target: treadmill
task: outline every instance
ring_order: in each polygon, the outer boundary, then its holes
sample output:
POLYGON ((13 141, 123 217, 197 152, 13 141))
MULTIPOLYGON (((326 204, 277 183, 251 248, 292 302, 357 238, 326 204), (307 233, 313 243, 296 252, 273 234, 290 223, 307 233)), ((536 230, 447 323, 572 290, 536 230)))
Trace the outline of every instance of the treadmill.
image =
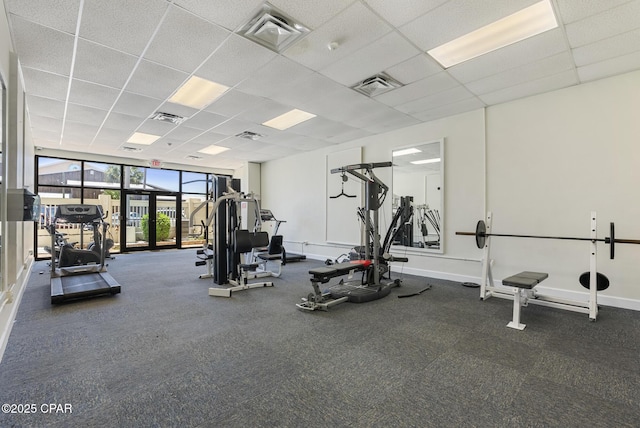
MULTIPOLYGON (((269 222, 273 222, 274 225, 271 231, 270 236, 277 235, 278 230, 281 223, 286 223, 286 221, 276 219, 274 215, 271 210, 265 209, 260 209, 260 214, 262 223, 269 222)), ((286 263, 299 261, 306 260, 306 256, 303 254, 291 253, 285 250, 285 254, 286 258, 285 261, 286 263)))
MULTIPOLYGON (((78 249, 67 246, 60 248, 60 255, 57 262, 52 258, 50 275, 51 293, 51 304, 63 303, 68 300, 77 299, 100 295, 114 295, 121 292, 121 286, 107 271, 105 263, 107 245, 101 245, 98 263, 73 265, 61 264, 61 260, 83 260, 82 255, 86 253, 94 253, 90 250, 78 249)), ((104 239, 108 225, 104 220, 101 206, 84 204, 67 204, 58 206, 50 228, 51 240, 51 246, 55 249, 55 224, 90 224, 95 228, 101 228, 101 232, 104 239)))

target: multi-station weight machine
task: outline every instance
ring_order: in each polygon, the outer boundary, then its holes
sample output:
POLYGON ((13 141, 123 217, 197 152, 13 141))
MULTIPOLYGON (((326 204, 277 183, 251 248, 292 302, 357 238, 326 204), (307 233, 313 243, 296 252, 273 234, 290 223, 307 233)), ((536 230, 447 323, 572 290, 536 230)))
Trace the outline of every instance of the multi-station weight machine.
POLYGON ((355 257, 351 261, 310 270, 313 292, 296 305, 299 309, 307 311, 325 310, 334 305, 344 302, 362 303, 380 299, 389 295, 392 288, 400 285, 400 279, 391 279, 389 263, 394 261, 407 262, 408 258, 392 256, 388 251, 399 229, 398 225, 403 215, 402 209, 397 211, 382 243, 380 242, 379 227, 379 209, 382 205, 389 189, 374 173, 375 168, 392 166, 392 162, 354 164, 332 169, 330 173, 348 174, 365 183, 365 207, 359 210, 359 216, 364 222, 364 245, 354 250, 355 257), (334 278, 348 275, 347 281, 343 280, 323 292, 318 284, 324 284, 334 278), (361 279, 353 279, 356 274, 361 274, 361 279))
POLYGON ((199 276, 202 278, 213 278, 214 283, 223 287, 209 287, 209 296, 230 297, 233 292, 252 288, 273 286, 272 282, 259 282, 249 283, 249 279, 280 275, 280 270, 273 272, 266 270, 267 262, 274 262, 280 268, 284 261, 275 254, 265 255, 261 259, 259 252, 255 254, 260 260, 246 259, 247 255, 253 255, 255 250, 267 248, 270 244, 267 232, 260 232, 261 220, 259 202, 252 193, 245 194, 239 190, 240 184, 239 180, 225 177, 215 177, 213 189, 210 198, 200 204, 190 215, 190 228, 199 227, 206 231, 206 238, 202 248, 198 250, 199 261, 195 265, 207 265, 207 273, 199 276), (252 231, 242 228, 242 206, 246 206, 247 228, 253 219, 252 231), (197 214, 208 206, 209 212, 207 218, 196 225, 197 214), (247 208, 253 206, 253 211, 247 208))

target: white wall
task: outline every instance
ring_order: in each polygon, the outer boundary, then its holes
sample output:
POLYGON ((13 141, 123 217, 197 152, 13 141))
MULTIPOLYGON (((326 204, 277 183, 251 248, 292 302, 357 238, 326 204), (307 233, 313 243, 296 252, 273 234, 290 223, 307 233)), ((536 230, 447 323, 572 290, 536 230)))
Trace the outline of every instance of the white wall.
MULTIPOLYGON (((640 181, 640 72, 634 72, 496 106, 487 109, 488 181, 488 207, 494 213, 493 232, 590 237, 590 211, 597 211, 599 237, 609 236, 609 222, 615 222, 617 238, 640 239, 640 201, 635 196, 635 188, 640 181)), ((550 275, 543 285, 570 291, 584 291, 577 281, 579 274, 589 269, 589 243, 558 241, 496 239, 491 243, 497 279, 524 269, 547 271, 550 275)), ((608 260, 609 247, 601 244, 598 253, 599 271, 608 276, 612 285, 600 295, 640 301, 640 245, 616 245, 616 260, 608 260)), ((624 305, 622 301, 614 302, 603 297, 602 302, 624 305)))
MULTIPOLYGON (((598 216, 598 237, 609 236, 609 222, 615 222, 617 238, 640 239, 640 200, 635 198, 634 189, 640 179, 640 71, 535 96, 345 144, 265 163, 262 167, 263 204, 288 222, 280 229, 292 251, 301 251, 301 242, 309 242, 303 250, 313 258, 335 257, 346 250, 324 242, 326 200, 324 163, 327 153, 357 146, 363 146, 363 162, 389 161, 392 148, 444 137, 445 168, 444 193, 444 255, 409 253, 410 261, 404 267, 405 272, 451 279, 480 281, 480 253, 472 237, 456 236, 455 231, 474 231, 476 222, 491 209, 494 217, 494 232, 547 235, 589 237, 590 211, 596 211, 598 216)), ((589 243, 495 238, 492 242, 492 255, 495 260, 494 278, 498 280, 523 270, 540 270, 550 275, 543 285, 564 295, 586 299, 586 291, 578 284, 577 277, 589 269, 589 243)), ((616 245, 616 260, 608 260, 608 246, 599 244, 598 271, 607 275, 613 285, 598 296, 601 304, 640 309, 640 245, 616 245)), ((391 183, 391 171, 375 170, 385 182, 391 183)), ((390 219, 390 201, 389 197, 383 218, 390 219)))
MULTIPOLYGON (((382 135, 372 136, 348 143, 265 163, 262 166, 262 182, 263 206, 270 208, 277 217, 288 222, 280 227, 288 250, 298 252, 302 250, 302 242, 309 242, 304 247, 304 252, 319 259, 333 258, 345 252, 348 248, 325 243, 325 222, 327 201, 328 197, 325 184, 326 174, 324 167, 327 154, 343 150, 349 147, 362 147, 362 162, 382 162, 391 160, 391 153, 394 148, 436 140, 444 137, 445 177, 443 186, 445 190, 444 255, 426 254, 416 250, 409 250, 410 261, 404 267, 404 271, 409 272, 436 275, 465 280, 478 274, 480 263, 460 260, 480 260, 481 254, 469 240, 454 240, 454 231, 466 229, 480 217, 484 211, 484 110, 479 110, 460 115, 410 127, 382 135)), ((391 218, 391 191, 381 212, 382 234, 391 218)), ((392 168, 380 168, 375 170, 376 175, 385 183, 392 184, 392 168)), ((354 228, 358 228, 354 213, 343 213, 345 222, 351 220, 354 228)), ((328 179, 341 179, 337 176, 328 179)))

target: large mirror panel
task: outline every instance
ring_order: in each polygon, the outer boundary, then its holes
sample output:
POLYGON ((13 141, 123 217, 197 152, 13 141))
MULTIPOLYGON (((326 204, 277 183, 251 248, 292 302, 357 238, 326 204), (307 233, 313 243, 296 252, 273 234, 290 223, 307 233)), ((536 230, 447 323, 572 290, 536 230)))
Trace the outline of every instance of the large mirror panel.
POLYGON ((405 213, 410 213, 414 215, 405 215, 401 228, 396 235, 392 248, 409 248, 421 251, 442 253, 444 243, 442 237, 444 198, 444 140, 437 140, 399 148, 392 150, 393 172, 393 196, 392 207, 394 216, 399 208, 405 213))

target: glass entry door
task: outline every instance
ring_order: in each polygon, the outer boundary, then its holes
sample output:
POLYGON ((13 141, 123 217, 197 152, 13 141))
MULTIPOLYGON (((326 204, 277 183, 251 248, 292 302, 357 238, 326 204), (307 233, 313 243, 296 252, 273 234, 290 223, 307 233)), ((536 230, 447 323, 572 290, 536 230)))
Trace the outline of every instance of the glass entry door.
POLYGON ((121 227, 121 242, 123 242, 123 251, 140 249, 176 248, 178 240, 176 234, 180 234, 180 226, 176 227, 176 218, 181 219, 177 214, 179 209, 177 195, 159 192, 137 191, 125 191, 119 222, 125 227, 121 227))

